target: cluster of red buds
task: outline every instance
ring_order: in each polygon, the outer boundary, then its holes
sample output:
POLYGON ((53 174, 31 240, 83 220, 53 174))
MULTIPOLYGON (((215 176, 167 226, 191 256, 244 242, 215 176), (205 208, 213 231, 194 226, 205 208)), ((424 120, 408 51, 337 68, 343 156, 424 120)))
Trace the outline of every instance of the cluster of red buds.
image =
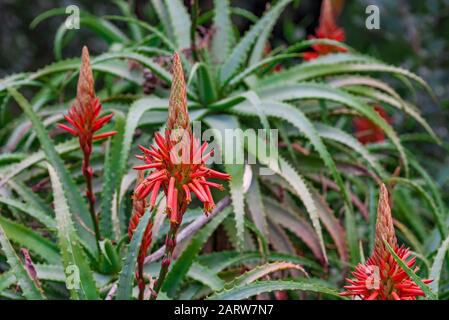
MULTIPOLYGON (((345 41, 345 33, 343 28, 338 27, 332 4, 330 0, 323 0, 321 8, 321 12, 319 22, 319 26, 315 31, 315 35, 309 36, 309 39, 328 39, 337 41, 341 42, 345 41)), ((341 52, 345 52, 346 48, 330 45, 316 44, 312 46, 313 51, 303 53, 306 60, 312 60, 324 55, 331 53, 341 52)))
MULTIPOLYGON (((411 253, 409 249, 403 246, 399 247, 397 241, 392 219, 388 193, 386 186, 381 184, 376 226, 376 237, 374 251, 371 257, 367 260, 365 264, 359 264, 353 273, 354 279, 347 279, 348 285, 344 287, 347 290, 340 295, 345 296, 350 296, 360 298, 364 300, 414 300, 418 297, 426 295, 420 288, 407 274, 396 261, 386 246, 385 241, 392 248, 396 254, 409 268, 413 268, 416 261, 415 257, 411 258, 411 253)), ((424 280, 423 283, 429 283, 433 280, 424 280)), ((414 270, 415 274, 418 270, 417 267, 414 270)))
MULTIPOLYGON (((145 286, 145 281, 143 269, 146 255, 151 245, 152 237, 152 221, 150 221, 145 229, 140 247, 138 256, 137 260, 137 264, 136 277, 139 290, 139 299, 142 300, 144 296, 145 286)), ((128 230, 128 236, 131 242, 135 231, 140 221, 144 215, 147 207, 147 203, 146 198, 141 199, 133 199, 133 209, 129 223, 128 230)), ((137 181, 137 187, 144 179, 144 173, 139 171, 137 181)))

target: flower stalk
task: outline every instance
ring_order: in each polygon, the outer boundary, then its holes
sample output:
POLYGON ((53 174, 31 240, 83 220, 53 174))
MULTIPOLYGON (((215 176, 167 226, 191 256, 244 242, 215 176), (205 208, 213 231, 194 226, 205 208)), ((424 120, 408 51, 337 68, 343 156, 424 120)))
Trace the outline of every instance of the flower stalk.
POLYGON ((100 140, 114 135, 117 131, 111 131, 103 133, 95 133, 105 126, 112 119, 113 113, 99 118, 102 107, 99 101, 99 98, 95 96, 93 75, 90 63, 89 52, 85 45, 82 50, 82 55, 80 72, 77 87, 77 94, 74 102, 68 112, 64 117, 68 125, 60 123, 58 127, 66 131, 74 136, 78 137, 80 146, 83 153, 82 171, 86 184, 86 197, 88 201, 89 210, 99 251, 100 253, 100 247, 99 243, 101 238, 99 227, 98 218, 95 211, 95 204, 96 200, 93 188, 93 171, 90 162, 91 155, 94 141, 100 140))

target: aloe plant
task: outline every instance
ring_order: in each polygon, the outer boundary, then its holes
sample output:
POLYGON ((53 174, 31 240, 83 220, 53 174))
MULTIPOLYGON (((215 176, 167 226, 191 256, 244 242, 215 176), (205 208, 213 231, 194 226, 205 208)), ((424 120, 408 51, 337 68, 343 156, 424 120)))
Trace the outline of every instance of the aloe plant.
MULTIPOLYGON (((227 130, 276 129, 279 133, 279 156, 275 159, 260 155, 257 147, 269 148, 273 141, 259 138, 256 145, 238 135, 235 143, 235 154, 257 160, 243 164, 227 163, 215 166, 233 177, 222 191, 214 192, 216 206, 206 218, 193 202, 184 214, 176 240, 179 245, 164 281, 157 286, 159 299, 242 299, 284 290, 294 299, 300 290, 309 298, 343 299, 338 293, 349 269, 362 261, 374 247, 378 185, 383 180, 391 189, 393 210, 399 239, 415 251, 421 270, 412 277, 435 279, 432 298, 448 296, 445 254, 448 244, 447 209, 435 184, 407 147, 406 141, 374 107, 381 105, 390 112, 404 113, 422 126, 434 144, 440 141, 414 104, 399 96, 397 85, 416 86, 433 96, 432 90, 422 78, 402 68, 390 65, 352 49, 349 45, 330 39, 308 39, 266 52, 273 26, 292 0, 279 0, 240 35, 232 21, 233 15, 254 16, 241 8, 232 8, 228 0, 213 1, 215 6, 210 12, 201 12, 196 3, 190 13, 180 0, 152 0, 150 5, 158 20, 150 23, 136 19, 126 2, 117 0, 123 15, 98 17, 86 12, 81 13, 81 26, 93 31, 108 44, 108 50, 91 58, 98 96, 106 112, 115 114, 106 130, 117 132, 105 142, 94 143, 89 163, 94 173, 92 190, 98 201, 85 201, 82 161, 78 144, 55 127, 71 105, 81 60, 77 58, 63 58, 69 30, 62 24, 55 37, 55 62, 38 70, 10 75, 0 81, 1 109, 17 104, 23 112, 0 128, 1 153, 0 158, 0 296, 7 298, 135 299, 152 296, 139 291, 138 284, 147 281, 150 287, 158 276, 165 249, 164 241, 170 227, 164 213, 165 201, 155 200, 155 212, 147 210, 133 226, 132 241, 128 240, 128 224, 133 208, 130 200, 136 176, 131 167, 141 164, 131 156, 138 153, 138 145, 148 145, 166 122, 172 76, 170 70, 172 54, 178 50, 185 71, 187 104, 191 121, 199 121, 203 130, 213 128, 217 138, 227 130), (385 141, 363 145, 353 132, 352 117, 360 117, 371 123, 385 135, 385 141), (138 255, 147 225, 152 226, 152 242, 142 271, 135 280, 138 255), (345 49, 304 61, 304 53, 314 46, 337 46, 345 49), (39 284, 17 252, 20 247, 29 249, 39 284), (222 241, 229 250, 211 251, 206 244, 222 241), (99 236, 95 237, 92 213, 98 212, 99 236), (270 169, 271 174, 263 176, 261 169, 270 169), (395 85, 384 79, 396 79, 395 85)), ((31 23, 32 28, 66 11, 62 8, 42 13, 31 23)), ((227 158, 227 148, 222 148, 221 157, 227 158)))

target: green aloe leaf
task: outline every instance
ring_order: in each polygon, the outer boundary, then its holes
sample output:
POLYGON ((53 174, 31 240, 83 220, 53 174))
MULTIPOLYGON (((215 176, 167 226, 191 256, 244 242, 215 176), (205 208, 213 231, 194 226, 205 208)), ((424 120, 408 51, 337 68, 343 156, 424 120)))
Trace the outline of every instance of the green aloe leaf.
POLYGON ((355 138, 351 135, 342 130, 341 130, 336 127, 329 126, 325 124, 321 123, 315 123, 315 127, 318 133, 322 138, 335 141, 347 146, 362 156, 365 160, 375 171, 378 175, 382 177, 386 177, 386 172, 373 155, 355 138))
POLYGON ((182 1, 178 0, 165 0, 165 4, 169 19, 168 21, 171 25, 171 30, 173 30, 174 39, 178 49, 186 49, 191 47, 190 40, 190 35, 191 23, 190 18, 184 5, 182 1))
POLYGON ((142 242, 143 236, 151 217, 151 211, 147 210, 143 217, 140 220, 136 230, 128 247, 123 264, 123 268, 121 272, 119 277, 117 293, 116 298, 118 300, 132 300, 132 291, 137 259, 139 252, 140 246, 142 242))
POLYGON ((101 202, 100 229, 103 236, 110 239, 120 239, 120 228, 114 232, 114 212, 117 213, 118 209, 117 196, 119 192, 123 172, 120 167, 121 163, 120 162, 124 136, 124 130, 125 122, 124 117, 120 114, 116 113, 114 118, 115 120, 115 130, 117 133, 112 139, 110 147, 106 156, 104 165, 102 197, 101 202))
POLYGON ((314 60, 297 65, 280 73, 268 76, 261 79, 258 83, 258 87, 271 86, 276 86, 328 76, 341 74, 368 73, 387 73, 413 80, 419 84, 433 97, 434 95, 432 90, 426 82, 422 78, 411 72, 402 68, 384 64, 372 58, 365 56, 345 53, 343 54, 335 54, 324 56, 314 60))
POLYGON ((278 271, 289 269, 293 269, 301 271, 306 274, 305 270, 299 265, 290 262, 278 261, 277 262, 273 262, 258 266, 246 272, 232 280, 232 281, 225 284, 225 288, 229 289, 237 286, 241 286, 248 285, 271 273, 278 271))
POLYGON ((223 83, 235 74, 248 57, 249 52, 254 43, 256 42, 262 32, 267 29, 271 29, 274 23, 278 18, 287 4, 291 3, 291 0, 282 0, 278 2, 255 24, 251 28, 244 36, 235 47, 227 60, 221 68, 220 75, 220 82, 223 83))
MULTIPOLYGON (((39 151, 29 155, 18 163, 15 163, 7 166, 0 169, 0 187, 25 170, 38 163, 45 160, 46 156, 44 151, 39 151)), ((56 152, 60 155, 63 155, 79 149, 79 144, 77 140, 73 139, 66 142, 56 145, 55 148, 56 152)))
POLYGON ((424 199, 426 201, 430 208, 438 229, 442 238, 446 237, 448 232, 444 220, 443 214, 440 210, 436 205, 434 200, 429 195, 420 185, 413 181, 409 179, 397 177, 394 177, 387 180, 392 182, 402 184, 410 187, 417 191, 424 199))
MULTIPOLYGON (((92 16, 85 13, 80 13, 80 27, 89 29, 95 33, 100 37, 110 44, 115 43, 125 43, 129 42, 129 38, 118 28, 110 22, 100 17, 96 16, 92 16)), ((54 41, 54 53, 57 60, 60 60, 62 57, 62 50, 65 44, 65 36, 72 30, 66 24, 65 22, 61 24, 56 33, 54 41)))
POLYGON ((440 140, 431 127, 427 122, 421 115, 417 109, 406 101, 402 101, 402 99, 396 97, 390 96, 372 88, 363 87, 359 86, 352 86, 347 88, 347 91, 354 94, 373 99, 373 100, 386 103, 398 109, 403 111, 410 116, 420 124, 429 134, 436 143, 440 144, 442 142, 440 140))
POLYGON ((170 17, 164 0, 151 0, 152 7, 154 8, 161 24, 163 24, 162 25, 166 35, 167 34, 171 42, 176 43, 174 32, 172 25, 170 21, 170 17))
MULTIPOLYGON (((262 258, 259 252, 249 252, 227 251, 221 251, 219 252, 213 252, 208 254, 204 254, 198 257, 198 261, 203 265, 207 267, 214 272, 218 273, 230 267, 242 265, 246 263, 258 263, 262 262, 262 258)), ((322 266, 313 260, 299 256, 276 252, 270 252, 267 257, 267 260, 271 262, 281 261, 285 261, 300 265, 316 271, 322 269, 322 266)))
POLYGON ((267 197, 264 202, 265 206, 270 213, 270 219, 279 225, 295 234, 298 238, 302 240, 315 256, 321 261, 325 260, 320 242, 320 240, 317 235, 315 231, 305 219, 299 216, 292 211, 285 208, 285 205, 281 205, 272 199, 267 197))
POLYGON ((8 91, 31 121, 33 125, 33 128, 38 138, 47 160, 56 171, 63 187, 60 191, 64 194, 72 211, 75 215, 76 228, 83 242, 88 250, 95 256, 96 252, 95 238, 93 234, 86 230, 86 226, 91 230, 93 230, 92 222, 90 218, 86 204, 73 180, 65 168, 63 162, 56 151, 53 143, 50 139, 41 121, 26 99, 16 90, 12 88, 8 88, 8 91))
POLYGON ((249 143, 245 146, 248 152, 258 159, 260 163, 261 163, 283 178, 293 189, 303 203, 309 215, 320 242, 321 249, 324 255, 324 259, 327 260, 326 249, 325 249, 321 225, 319 220, 319 216, 311 193, 303 177, 281 156, 275 158, 272 149, 269 155, 262 154, 257 150, 267 150, 268 147, 264 140, 257 136, 257 143, 249 143))
POLYGON ((431 268, 430 273, 430 279, 433 279, 432 283, 430 283, 430 287, 437 296, 439 292, 439 284, 441 276, 443 264, 444 262, 444 258, 449 249, 449 237, 447 237, 442 243, 438 250, 431 268))
POLYGON ((46 213, 37 208, 34 207, 28 204, 24 203, 12 198, 8 198, 0 196, 0 203, 4 204, 13 208, 17 209, 42 223, 46 227, 53 230, 56 228, 56 224, 53 218, 46 213))
POLYGON ((217 291, 222 289, 225 283, 220 277, 210 269, 201 264, 195 261, 191 266, 189 270, 187 276, 209 287, 214 291, 217 291))
POLYGON ((364 103, 359 99, 341 90, 337 90, 325 84, 299 84, 285 85, 281 87, 271 87, 258 92, 262 100, 279 100, 316 99, 333 101, 347 106, 354 109, 370 120, 384 131, 396 147, 399 153, 405 168, 406 173, 408 173, 408 160, 399 138, 391 126, 376 112, 369 106, 364 103))
POLYGON ((4 273, 0 274, 0 292, 9 287, 15 283, 16 283, 16 279, 12 270, 8 270, 10 271, 2 272, 4 273))
POLYGON ((229 0, 214 0, 214 22, 213 26, 215 31, 215 34, 212 40, 212 51, 214 63, 220 64, 224 62, 228 57, 231 50, 231 45, 234 41, 233 37, 232 22, 230 18, 230 5, 229 0))
POLYGON ((2 225, 0 225, 0 244, 3 251, 7 259, 7 263, 8 263, 22 291, 24 297, 30 300, 41 300, 46 299, 43 293, 37 286, 28 272, 20 259, 17 255, 8 239, 2 225))
POLYGON ((225 169, 228 174, 233 178, 229 183, 232 203, 234 208, 236 231, 237 229, 237 247, 242 251, 244 240, 244 218, 245 214, 244 205, 244 187, 243 189, 245 167, 244 162, 244 142, 241 134, 240 126, 236 117, 228 115, 213 115, 205 118, 204 120, 213 130, 215 139, 220 147, 225 169), (237 135, 230 138, 228 132, 237 135))
POLYGON ((65 197, 63 185, 55 168, 48 164, 48 169, 52 186, 57 227, 58 233, 59 245, 61 252, 63 265, 67 273, 74 271, 74 276, 79 276, 69 288, 72 299, 97 299, 99 298, 96 286, 94 281, 92 272, 78 236, 73 225, 73 217, 69 207, 67 199, 65 197))
POLYGON ((262 196, 257 176, 253 175, 251 183, 249 188, 247 192, 246 200, 248 209, 254 222, 256 226, 265 237, 268 237, 268 233, 267 214, 262 200, 262 196))
POLYGON ((414 271, 409 268, 406 264, 395 252, 393 248, 389 245, 387 241, 383 241, 386 247, 393 257, 394 259, 404 271, 421 289, 425 294, 427 299, 436 300, 438 300, 437 296, 433 293, 427 285, 422 281, 420 277, 416 275, 414 271))
POLYGON ((304 280, 288 281, 281 280, 277 281, 261 281, 252 283, 248 285, 237 286, 227 290, 213 294, 212 296, 208 297, 208 300, 242 300, 262 293, 283 290, 296 290, 319 293, 328 295, 342 299, 334 289, 316 283, 310 280, 304 280))
MULTIPOLYGON (((113 0, 115 4, 119 7, 122 13, 125 17, 131 18, 135 18, 135 16, 133 12, 133 2, 129 3, 123 0, 113 0)), ((143 37, 142 31, 140 28, 140 26, 133 23, 129 23, 128 26, 134 40, 139 41, 141 41, 143 37)))
POLYGON ((61 259, 58 248, 56 245, 46 238, 37 233, 33 230, 23 225, 0 216, 0 223, 7 237, 14 242, 20 244, 20 246, 27 248, 38 255, 49 263, 60 263, 61 259))
POLYGON ((165 292, 170 297, 174 297, 182 281, 186 275, 204 244, 210 236, 224 219, 228 216, 231 211, 229 206, 219 213, 200 230, 194 236, 186 248, 174 263, 172 268, 170 270, 162 287, 162 292, 165 292))

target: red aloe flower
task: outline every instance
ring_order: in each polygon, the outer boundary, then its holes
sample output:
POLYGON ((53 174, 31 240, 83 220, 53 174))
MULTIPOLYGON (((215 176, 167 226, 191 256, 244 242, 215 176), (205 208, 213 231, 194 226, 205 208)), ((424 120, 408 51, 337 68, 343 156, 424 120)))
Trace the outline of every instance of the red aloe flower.
MULTIPOLYGON (((374 252, 365 264, 359 264, 353 273, 354 279, 347 279, 348 285, 344 287, 347 290, 339 295, 358 297, 364 300, 414 300, 420 296, 425 296, 424 292, 417 285, 396 262, 391 254, 386 247, 385 241, 392 247, 399 258, 404 261, 409 268, 412 268, 416 261, 415 257, 409 259, 411 255, 410 249, 403 246, 398 246, 393 224, 389 202, 388 191, 383 183, 381 186, 376 227, 376 236, 374 252)), ((423 283, 430 283, 432 280, 424 280, 423 283)), ((413 271, 415 272, 419 271, 417 267, 413 271)))
POLYGON ((79 138, 80 144, 84 153, 91 153, 92 145, 92 141, 99 140, 113 135, 117 132, 113 131, 99 134, 94 134, 110 121, 113 116, 113 113, 103 117, 99 117, 102 107, 99 101, 99 98, 95 96, 93 75, 91 69, 88 49, 85 45, 82 50, 82 58, 80 74, 78 80, 77 95, 75 100, 67 115, 63 116, 70 125, 58 124, 60 128, 79 138))
MULTIPOLYGON (((145 285, 144 272, 143 274, 144 261, 152 240, 152 221, 150 221, 147 226, 142 239, 137 260, 137 264, 136 277, 138 285, 139 291, 139 300, 142 300, 144 296, 145 285)), ((138 225, 141 219, 145 213, 147 203, 145 198, 139 200, 134 198, 133 203, 133 209, 128 228, 128 235, 130 240, 131 240, 138 225)), ((143 171, 139 171, 137 181, 136 188, 144 179, 144 175, 143 171)))
POLYGON ((93 141, 102 139, 116 134, 116 130, 104 133, 94 134, 109 122, 113 115, 113 113, 103 117, 99 117, 100 112, 102 107, 98 99, 95 95, 94 86, 94 81, 90 62, 88 49, 84 46, 82 50, 82 58, 77 90, 77 96, 67 115, 64 116, 69 125, 63 124, 58 124, 59 128, 63 129, 73 135, 78 137, 80 146, 84 155, 82 166, 82 170, 86 181, 86 196, 89 202, 89 208, 95 231, 98 247, 100 238, 99 229, 94 207, 95 203, 95 198, 92 186, 92 179, 93 173, 90 164, 90 157, 92 150, 92 145, 93 141))
MULTIPOLYGON (((321 8, 321 12, 319 21, 319 25, 315 32, 315 36, 309 36, 309 39, 328 39, 337 41, 342 42, 345 40, 345 34, 344 29, 337 26, 336 21, 336 17, 333 11, 332 4, 330 0, 323 0, 321 8)), ((316 44, 311 46, 314 51, 306 52, 305 51, 304 56, 305 60, 312 60, 318 58, 319 56, 337 52, 345 52, 346 48, 330 45, 316 44)))
POLYGON ((179 56, 175 53, 173 70, 174 75, 170 100, 170 105, 166 131, 164 136, 159 133, 154 134, 156 144, 148 148, 139 146, 143 154, 136 157, 146 163, 133 168, 137 170, 153 170, 136 189, 134 196, 137 200, 145 198, 151 193, 149 205, 154 208, 157 195, 162 188, 166 196, 166 210, 171 222, 179 224, 187 206, 192 201, 192 192, 204 205, 204 210, 206 214, 214 208, 215 204, 211 194, 210 187, 223 189, 222 185, 209 181, 208 178, 216 178, 229 181, 230 175, 207 168, 205 162, 215 154, 213 150, 207 151, 209 143, 205 142, 201 145, 191 132, 187 109, 187 105, 184 78, 179 56))
POLYGON ((188 205, 192 199, 193 192, 199 200, 204 203, 204 210, 207 215, 215 206, 210 187, 222 189, 222 185, 206 180, 211 177, 229 181, 230 175, 207 168, 205 163, 214 153, 213 149, 207 152, 208 143, 201 144, 193 135, 187 110, 187 102, 185 81, 180 56, 175 52, 173 59, 173 77, 170 98, 166 131, 164 136, 156 132, 155 144, 149 148, 139 146, 143 154, 136 157, 146 163, 133 168, 137 170, 152 170, 147 176, 136 188, 134 194, 134 199, 138 201, 144 199, 151 194, 149 201, 150 208, 154 208, 156 198, 160 190, 164 191, 166 199, 166 212, 170 221, 170 228, 165 241, 166 247, 159 275, 154 287, 151 299, 155 299, 166 277, 175 247, 178 229, 188 205))
MULTIPOLYGON (((361 143, 366 144, 372 143, 381 142, 385 140, 385 136, 384 131, 375 124, 370 120, 364 117, 359 116, 354 118, 353 123, 355 129, 355 133, 357 138, 361 143)), ((388 115, 385 109, 378 105, 377 104, 374 108, 377 113, 386 121, 391 124, 392 122, 391 118, 388 115)))

